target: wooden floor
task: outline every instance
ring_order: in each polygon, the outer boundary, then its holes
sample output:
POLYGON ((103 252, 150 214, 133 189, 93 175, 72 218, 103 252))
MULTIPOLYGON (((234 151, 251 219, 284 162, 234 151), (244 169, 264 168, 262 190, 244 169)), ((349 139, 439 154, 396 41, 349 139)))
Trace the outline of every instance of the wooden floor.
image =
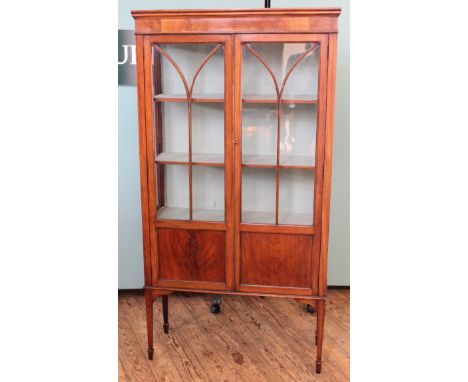
POLYGON ((316 315, 306 312, 305 306, 289 299, 223 296, 222 311, 217 315, 210 313, 211 296, 199 294, 174 294, 169 297, 169 314, 170 330, 168 335, 163 334, 161 300, 156 301, 154 305, 155 322, 154 361, 149 361, 147 357, 146 328, 144 297, 142 293, 124 292, 119 293, 119 381, 165 381, 169 382, 186 381, 248 381, 349 381, 349 290, 329 290, 329 299, 326 310, 322 373, 315 375, 315 358, 316 350, 314 338, 316 315))

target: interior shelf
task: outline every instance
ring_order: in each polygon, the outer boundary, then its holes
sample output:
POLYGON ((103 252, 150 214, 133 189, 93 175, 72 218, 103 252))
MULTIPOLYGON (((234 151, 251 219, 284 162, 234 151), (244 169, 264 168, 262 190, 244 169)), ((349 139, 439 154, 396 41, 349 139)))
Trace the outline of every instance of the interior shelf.
MULTIPOLYGON (((192 153, 192 163, 194 164, 212 166, 224 166, 224 154, 210 153, 192 153)), ((163 152, 156 156, 156 162, 162 164, 189 164, 189 157, 188 153, 167 152, 163 152)))
MULTIPOLYGON (((256 103, 271 104, 277 103, 277 99, 276 96, 249 94, 244 94, 242 101, 245 103, 256 103)), ((317 104, 317 99, 309 95, 296 95, 293 97, 287 97, 282 99, 282 103, 289 104, 317 104)))
MULTIPOLYGON (((254 224, 275 224, 275 212, 257 211, 242 211, 242 218, 241 223, 254 224)), ((278 219, 279 217, 279 225, 306 225, 311 226, 313 223, 313 215, 308 213, 280 213, 278 219)))
MULTIPOLYGON (((221 94, 195 94, 191 97, 193 102, 206 103, 224 103, 224 95, 220 93, 221 94)), ((187 102, 187 98, 185 94, 159 94, 154 96, 154 99, 159 102, 187 102)))
MULTIPOLYGON (((295 155, 280 155, 280 167, 290 168, 315 169, 315 156, 295 155)), ((262 167, 271 168, 276 166, 276 155, 260 155, 244 154, 242 157, 242 167, 262 167)))
POLYGON ((263 211, 247 211, 243 210, 241 213, 241 223, 267 224, 275 224, 275 212, 263 211))
POLYGON ((282 154, 284 155, 280 155, 280 166, 288 167, 303 168, 314 168, 315 166, 315 157, 313 156, 299 155, 286 155, 282 154))
POLYGON ((280 213, 279 216, 279 224, 288 225, 306 225, 311 226, 313 223, 313 214, 311 213, 280 213))
POLYGON ((275 167, 276 165, 276 155, 267 155, 247 154, 243 154, 242 157, 242 166, 247 167, 275 167))
MULTIPOLYGON (((224 103, 224 94, 194 94, 192 98, 192 102, 205 103, 224 103)), ((245 103, 274 104, 278 102, 276 96, 260 95, 244 95, 242 101, 245 103)), ((290 104, 316 104, 318 99, 305 95, 298 95, 293 97, 283 98, 281 103, 290 104)), ((154 96, 154 99, 159 102, 187 102, 187 98, 185 94, 166 94, 162 93, 154 96)))
MULTIPOLYGON (((157 214, 158 220, 189 220, 189 208, 167 207, 163 207, 158 209, 157 214)), ((193 220, 208 221, 224 221, 224 210, 212 209, 193 209, 193 220)))

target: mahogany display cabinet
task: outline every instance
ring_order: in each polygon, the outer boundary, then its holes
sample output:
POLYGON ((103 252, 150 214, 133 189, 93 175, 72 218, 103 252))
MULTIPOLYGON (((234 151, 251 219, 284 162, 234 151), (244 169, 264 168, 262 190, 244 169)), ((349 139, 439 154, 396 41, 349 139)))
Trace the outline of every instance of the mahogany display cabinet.
POLYGON ((327 260, 337 39, 339 8, 327 9, 271 9, 134 11, 136 41, 141 193, 143 228, 145 288, 149 359, 153 358, 153 301, 162 296, 165 333, 169 331, 168 314, 168 296, 174 291, 189 291, 224 295, 265 296, 291 298, 305 304, 317 314, 315 337, 317 349, 316 372, 320 373, 327 285, 327 260))

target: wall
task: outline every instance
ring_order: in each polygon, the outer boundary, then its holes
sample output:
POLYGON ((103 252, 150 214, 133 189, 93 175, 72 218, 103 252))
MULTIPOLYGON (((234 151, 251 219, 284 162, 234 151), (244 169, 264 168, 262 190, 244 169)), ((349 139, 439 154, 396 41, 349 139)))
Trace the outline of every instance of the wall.
MULTIPOLYGON (((328 278, 329 285, 350 285, 349 233, 349 117, 349 2, 345 0, 318 0, 313 2, 302 0, 271 0, 272 7, 342 7, 342 13, 339 20, 337 78, 333 166, 328 278)), ((136 86, 119 86, 119 141, 118 150, 119 172, 119 255, 119 289, 141 288, 144 284, 141 225, 138 149, 138 136, 136 86)), ((217 1, 207 0, 192 1, 182 0, 168 2, 159 0, 119 0, 119 29, 133 29, 133 20, 130 14, 131 9, 182 9, 264 7, 264 1, 260 0, 217 1)))

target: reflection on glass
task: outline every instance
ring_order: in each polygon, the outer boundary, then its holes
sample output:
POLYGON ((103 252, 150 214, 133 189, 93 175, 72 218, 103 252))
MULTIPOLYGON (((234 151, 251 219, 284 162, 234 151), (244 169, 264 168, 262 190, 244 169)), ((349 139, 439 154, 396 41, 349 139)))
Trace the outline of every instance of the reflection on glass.
MULTIPOLYGON (((289 166, 315 166, 316 126, 316 106, 304 104, 295 105, 293 109, 290 104, 283 104, 280 123, 280 165, 289 166)), ((242 125, 242 163, 249 165, 276 165, 277 135, 277 121, 276 106, 271 105, 247 104, 243 106, 242 125)))
POLYGON ((192 107, 192 162, 224 163, 224 103, 194 103, 192 107))
POLYGON ((315 166, 316 127, 316 122, 317 118, 315 105, 302 104, 294 105, 282 104, 280 132, 280 165, 286 165, 291 166, 295 165, 302 166, 315 166))
POLYGON ((277 118, 276 107, 273 105, 245 104, 243 108, 242 121, 242 162, 246 164, 276 164, 277 118))

